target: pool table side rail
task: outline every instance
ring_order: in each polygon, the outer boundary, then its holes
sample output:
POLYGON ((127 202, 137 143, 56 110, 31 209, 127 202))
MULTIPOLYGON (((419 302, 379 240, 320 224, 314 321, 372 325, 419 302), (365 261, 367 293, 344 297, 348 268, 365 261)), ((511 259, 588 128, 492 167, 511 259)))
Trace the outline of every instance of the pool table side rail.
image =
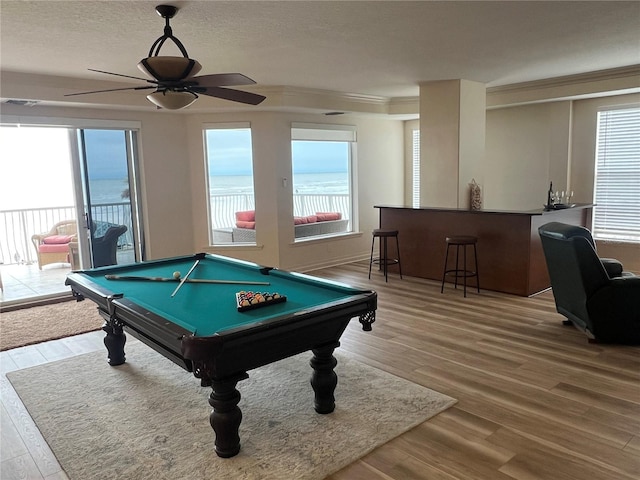
MULTIPOLYGON (((105 272, 113 273, 114 272, 121 272, 138 269, 142 264, 146 267, 164 266, 173 263, 188 261, 192 261, 194 262, 199 259, 203 259, 212 255, 203 253, 173 257, 154 260, 146 260, 143 262, 138 262, 119 265, 112 265, 89 269, 77 270, 71 273, 76 273, 85 274, 91 276, 103 276, 105 272)), ((225 257, 217 257, 220 261, 224 261, 225 257)), ((234 264, 227 259, 227 263, 234 264)))
MULTIPOLYGON (((117 320, 124 326, 126 331, 186 370, 193 372, 192 358, 185 356, 185 344, 198 342, 205 347, 207 358, 216 358, 230 348, 230 344, 247 343, 247 332, 251 333, 250 338, 268 338, 273 330, 274 334, 281 335, 283 331, 296 331, 302 328, 313 328, 317 324, 320 330, 329 328, 332 323, 332 316, 343 318, 345 327, 352 319, 375 311, 377 307, 377 297, 375 293, 365 295, 356 295, 318 307, 314 307, 297 312, 293 321, 289 314, 233 329, 228 329, 209 336, 196 336, 191 332, 145 309, 125 298, 114 300, 112 309, 117 320)), ((309 349, 304 348, 300 350, 291 351, 290 356, 309 349)), ((317 333, 318 342, 322 343, 322 334, 326 332, 317 333)), ((247 349, 247 355, 256 347, 247 349)), ((283 337, 279 336, 277 341, 282 341, 283 337)))
POLYGON ((178 365, 191 373, 192 366, 190 361, 185 360, 181 353, 182 339, 193 333, 175 324, 152 312, 142 308, 137 304, 125 298, 114 300, 115 318, 125 327, 125 331, 171 360, 178 365))
MULTIPOLYGON (((348 312, 352 312, 351 318, 358 317, 369 312, 375 312, 377 305, 377 294, 372 291, 360 291, 353 295, 327 303, 302 309, 293 315, 300 317, 301 321, 307 321, 311 318, 328 312, 329 313, 349 306, 348 312)), ((229 338, 234 336, 241 335, 248 330, 265 330, 277 328, 281 323, 291 323, 291 314, 287 313, 282 315, 240 326, 219 331, 215 335, 222 337, 229 338)))
POLYGON ((339 340, 343 332, 354 317, 362 315, 369 311, 370 305, 366 300, 341 309, 339 305, 325 309, 319 309, 310 316, 299 314, 303 321, 285 321, 244 332, 239 331, 227 336, 198 337, 187 336, 182 339, 182 354, 184 358, 193 362, 194 375, 206 381, 231 377, 240 372, 247 372, 263 365, 318 348, 329 346, 333 348, 339 346, 339 340), (222 340, 221 344, 215 341, 222 340))
POLYGON ((358 289, 343 283, 328 279, 317 277, 307 274, 273 268, 269 270, 269 275, 280 276, 286 279, 288 277, 294 277, 297 281, 314 286, 319 286, 344 293, 364 293, 372 291, 370 290, 364 290, 358 289))
POLYGON ((113 314, 113 299, 122 298, 123 294, 101 286, 96 283, 83 271, 78 271, 68 275, 65 281, 65 285, 70 286, 73 295, 78 302, 87 298, 93 301, 104 311, 110 314, 113 314))

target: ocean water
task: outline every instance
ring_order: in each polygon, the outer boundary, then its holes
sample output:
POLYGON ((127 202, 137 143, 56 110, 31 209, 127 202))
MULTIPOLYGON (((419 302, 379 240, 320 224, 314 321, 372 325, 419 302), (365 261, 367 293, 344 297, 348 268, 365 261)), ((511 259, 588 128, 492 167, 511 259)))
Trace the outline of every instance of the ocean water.
MULTIPOLYGON (((294 193, 303 194, 349 194, 349 189, 346 173, 321 173, 319 174, 299 174, 295 176, 294 193)), ((123 195, 127 188, 127 178, 120 179, 106 179, 94 180, 90 181, 91 199, 93 204, 119 203, 128 201, 123 195)), ((250 194, 253 188, 251 176, 217 176, 210 178, 210 194, 250 194)))
POLYGON ((129 201, 127 197, 123 196, 128 190, 128 178, 122 178, 120 179, 107 179, 91 180, 89 185, 90 189, 91 199, 92 204, 120 203, 129 201))
MULTIPOLYGON (((294 193, 303 194, 349 194, 348 178, 347 173, 337 173, 329 173, 297 174, 294 179, 293 187, 294 193)), ((210 177, 210 194, 244 194, 252 192, 252 176, 217 176, 215 177, 210 177)), ((256 184, 261 180, 256 178, 256 184)))

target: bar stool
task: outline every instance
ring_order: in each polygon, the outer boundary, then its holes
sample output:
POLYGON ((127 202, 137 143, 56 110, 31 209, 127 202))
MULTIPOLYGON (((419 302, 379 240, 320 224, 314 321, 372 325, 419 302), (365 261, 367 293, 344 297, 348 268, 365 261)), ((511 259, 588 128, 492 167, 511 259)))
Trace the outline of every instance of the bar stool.
POLYGON ((374 229, 372 233, 372 240, 370 261, 369 270, 369 280, 371 277, 372 264, 375 263, 381 265, 383 269, 385 277, 385 282, 388 282, 388 266, 391 265, 397 264, 399 268, 400 277, 402 280, 402 275, 400 259, 400 252, 398 238, 398 230, 374 229), (395 236, 397 253, 397 258, 389 258, 388 253, 388 246, 387 239, 395 236), (375 240, 377 237, 382 243, 382 256, 374 259, 373 255, 375 240))
POLYGON ((473 236, 452 236, 446 238, 447 248, 445 258, 444 270, 442 280, 441 293, 443 293, 446 276, 451 275, 455 277, 454 284, 456 290, 459 278, 463 278, 464 288, 464 297, 466 297, 467 283, 467 278, 475 277, 477 290, 480 294, 476 245, 477 243, 477 237, 473 236), (467 246, 473 246, 475 269, 474 271, 467 269, 467 246), (451 246, 456 246, 456 258, 455 269, 447 269, 448 264, 449 250, 451 246), (462 246, 463 250, 463 259, 464 263, 461 269, 459 265, 459 251, 462 246))

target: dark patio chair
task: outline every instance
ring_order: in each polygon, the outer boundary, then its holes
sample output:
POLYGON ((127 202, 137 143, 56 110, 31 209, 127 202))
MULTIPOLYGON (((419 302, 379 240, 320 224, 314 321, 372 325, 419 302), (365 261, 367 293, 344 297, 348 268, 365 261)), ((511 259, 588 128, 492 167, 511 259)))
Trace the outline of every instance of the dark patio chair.
POLYGON ((92 239, 93 265, 94 268, 117 264, 117 250, 118 238, 127 231, 127 227, 123 225, 116 225, 108 228, 103 236, 92 239))

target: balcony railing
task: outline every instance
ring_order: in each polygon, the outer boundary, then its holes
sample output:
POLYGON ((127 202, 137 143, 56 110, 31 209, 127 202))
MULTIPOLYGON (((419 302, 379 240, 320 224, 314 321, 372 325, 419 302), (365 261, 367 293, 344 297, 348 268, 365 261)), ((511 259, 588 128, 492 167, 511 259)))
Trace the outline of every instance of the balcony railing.
MULTIPOLYGON (((58 222, 77 218, 75 206, 61 206, 46 208, 7 210, 0 210, 0 263, 7 264, 32 263, 36 261, 36 253, 31 240, 32 235, 49 231, 58 222)), ((349 195, 345 194, 294 194, 294 216, 309 216, 318 212, 340 212, 343 218, 350 218, 349 195)), ((213 223, 212 228, 228 228, 235 225, 235 212, 255 209, 255 200, 253 195, 245 194, 233 194, 231 195, 212 195, 210 199, 210 212, 213 223)), ((131 220, 130 202, 92 205, 92 216, 95 221, 128 226, 127 232, 120 237, 118 244, 120 249, 133 249, 133 232, 131 220)))
MULTIPOLYGON (((0 263, 7 264, 34 263, 37 259, 35 249, 31 239, 32 235, 47 232, 57 223, 66 220, 72 220, 76 218, 76 209, 72 205, 46 208, 7 210, 0 210, 0 263)), ((130 206, 128 202, 118 203, 98 204, 92 206, 92 216, 95 222, 105 222, 127 226, 128 230, 118 239, 118 248, 123 249, 133 249, 133 236, 130 206)))
POLYGON ((210 214, 212 221, 212 228, 227 228, 235 225, 235 212, 251 210, 255 210, 255 202, 254 195, 250 194, 237 194, 223 195, 210 195, 210 214))

